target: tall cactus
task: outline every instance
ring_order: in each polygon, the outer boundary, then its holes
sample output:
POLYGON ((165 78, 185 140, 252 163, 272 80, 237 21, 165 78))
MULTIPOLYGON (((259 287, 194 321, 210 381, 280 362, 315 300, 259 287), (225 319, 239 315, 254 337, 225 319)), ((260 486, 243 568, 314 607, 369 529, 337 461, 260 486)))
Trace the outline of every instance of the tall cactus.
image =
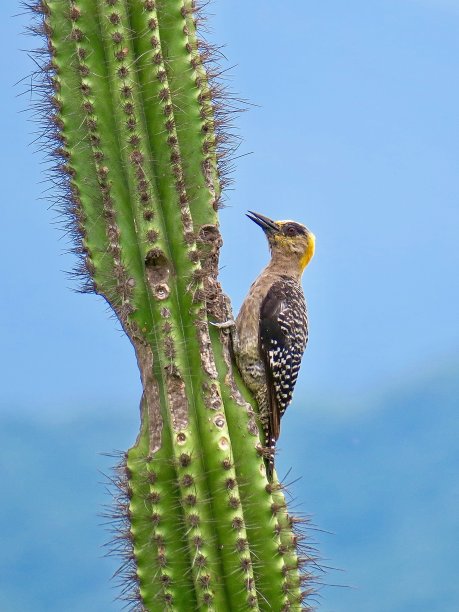
POLYGON ((267 483, 254 404, 232 366, 228 334, 210 326, 209 321, 223 321, 230 316, 228 303, 217 280, 220 237, 217 214, 221 191, 221 171, 227 139, 224 114, 216 99, 219 87, 205 66, 212 53, 196 36, 197 11, 193 0, 43 0, 31 6, 47 44, 42 69, 50 107, 46 136, 57 142, 58 173, 66 178, 63 201, 82 260, 87 288, 103 296, 114 310, 135 349, 143 387, 140 434, 117 468, 118 502, 115 549, 126 556, 120 573, 123 583, 122 595, 138 610, 212 610, 219 611, 311 609, 307 599, 312 589, 314 554, 305 543, 299 556, 300 537, 295 520, 288 513, 281 485, 267 483))

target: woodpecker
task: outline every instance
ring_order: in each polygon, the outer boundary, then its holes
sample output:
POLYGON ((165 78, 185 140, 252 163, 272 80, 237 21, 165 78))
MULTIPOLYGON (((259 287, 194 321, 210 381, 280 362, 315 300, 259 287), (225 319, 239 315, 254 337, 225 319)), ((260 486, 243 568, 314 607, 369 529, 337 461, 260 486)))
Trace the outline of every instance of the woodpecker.
POLYGON ((249 210, 246 216, 262 228, 267 238, 271 254, 271 260, 252 285, 236 319, 233 337, 233 344, 236 362, 246 385, 253 393, 258 403, 265 436, 266 466, 268 481, 272 481, 275 446, 280 434, 280 420, 291 401, 301 362, 308 338, 308 324, 306 304, 301 282, 303 272, 313 256, 315 247, 315 236, 303 225, 293 221, 274 221, 258 213, 249 210))

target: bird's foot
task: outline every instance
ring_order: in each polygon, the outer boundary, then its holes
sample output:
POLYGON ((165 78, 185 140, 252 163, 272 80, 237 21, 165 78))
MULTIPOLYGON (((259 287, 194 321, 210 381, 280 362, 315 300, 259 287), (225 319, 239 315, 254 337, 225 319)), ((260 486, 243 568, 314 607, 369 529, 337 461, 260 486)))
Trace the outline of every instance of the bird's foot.
POLYGON ((234 327, 236 323, 233 319, 229 319, 229 320, 222 322, 214 322, 210 321, 210 324, 220 329, 230 329, 234 327))
POLYGON ((262 446, 261 444, 257 446, 257 451, 259 455, 263 458, 266 470, 266 475, 271 487, 273 480, 274 464, 274 459, 276 451, 275 447, 271 446, 271 447, 262 446))
POLYGON ((274 460, 275 452, 276 454, 276 449, 273 447, 262 446, 260 443, 258 446, 257 444, 257 451, 259 455, 268 460, 269 459, 274 460))

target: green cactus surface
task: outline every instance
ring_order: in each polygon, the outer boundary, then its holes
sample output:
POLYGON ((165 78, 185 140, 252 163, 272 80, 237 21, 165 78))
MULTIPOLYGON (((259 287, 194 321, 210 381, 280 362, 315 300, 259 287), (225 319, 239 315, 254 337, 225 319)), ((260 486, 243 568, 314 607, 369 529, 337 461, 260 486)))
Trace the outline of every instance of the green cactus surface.
POLYGON ((196 37, 200 14, 192 0, 43 0, 31 6, 46 44, 41 57, 42 81, 49 105, 46 136, 54 145, 53 155, 58 158, 57 173, 64 188, 60 197, 69 219, 88 288, 107 299, 135 348, 143 389, 140 432, 134 446, 123 455, 114 480, 117 487, 113 549, 125 557, 119 572, 121 596, 131 602, 134 609, 152 612, 206 610, 219 612, 253 610, 309 610, 313 581, 314 553, 298 530, 299 523, 287 511, 283 487, 266 479, 256 408, 231 361, 230 335, 208 323, 231 318, 230 305, 217 279, 219 250, 222 242, 217 219, 228 140, 224 102, 211 65, 212 49, 196 37))

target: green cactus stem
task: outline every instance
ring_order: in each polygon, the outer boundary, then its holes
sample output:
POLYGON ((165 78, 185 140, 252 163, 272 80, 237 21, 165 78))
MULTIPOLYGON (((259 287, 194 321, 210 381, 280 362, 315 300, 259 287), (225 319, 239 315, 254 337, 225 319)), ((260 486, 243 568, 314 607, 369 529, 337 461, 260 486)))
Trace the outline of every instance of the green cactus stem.
POLYGON ((281 484, 267 482, 255 406, 231 363, 230 336, 208 323, 229 318, 231 310, 218 282, 218 255, 222 243, 217 216, 222 186, 223 153, 228 150, 228 135, 224 133, 224 108, 218 100, 219 87, 205 66, 212 52, 196 37, 197 9, 191 0, 44 0, 32 6, 47 42, 48 59, 43 62, 44 84, 49 86, 50 115, 47 135, 57 142, 58 174, 65 177, 66 207, 83 264, 87 287, 107 299, 134 346, 143 387, 140 433, 133 447, 124 455, 114 478, 119 490, 115 550, 126 555, 121 571, 122 593, 137 609, 152 612, 201 610, 230 611, 311 609, 308 600, 313 577, 309 571, 314 555, 299 556, 297 531, 288 513, 281 484))

